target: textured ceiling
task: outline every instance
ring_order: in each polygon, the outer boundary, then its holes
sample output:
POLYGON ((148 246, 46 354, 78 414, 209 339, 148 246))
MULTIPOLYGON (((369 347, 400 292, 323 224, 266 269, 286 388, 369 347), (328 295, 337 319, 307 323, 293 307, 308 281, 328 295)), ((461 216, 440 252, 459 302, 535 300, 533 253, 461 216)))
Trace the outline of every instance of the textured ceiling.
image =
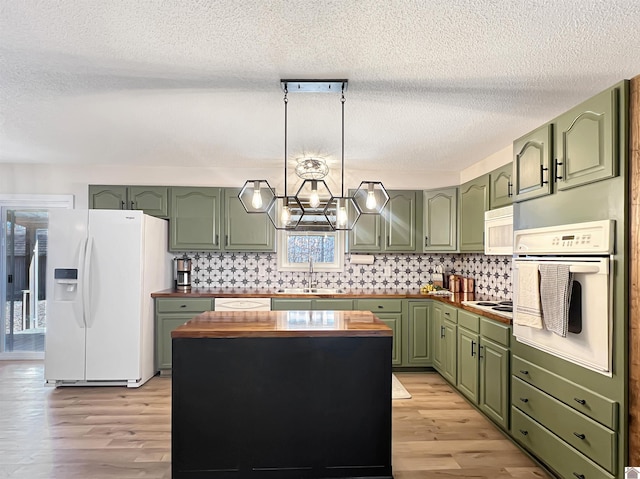
MULTIPOLYGON (((356 170, 458 171, 509 145, 514 139, 618 81, 640 74, 640 2, 633 0, 435 0, 410 1, 374 0, 242 0, 232 1, 0 0, 0 163, 120 164, 257 168, 281 168, 284 148, 281 78, 347 78, 345 144, 346 167, 356 170)), ((291 159, 304 154, 322 155, 334 164, 340 157, 340 100, 337 94, 289 94, 289 151, 291 159)))

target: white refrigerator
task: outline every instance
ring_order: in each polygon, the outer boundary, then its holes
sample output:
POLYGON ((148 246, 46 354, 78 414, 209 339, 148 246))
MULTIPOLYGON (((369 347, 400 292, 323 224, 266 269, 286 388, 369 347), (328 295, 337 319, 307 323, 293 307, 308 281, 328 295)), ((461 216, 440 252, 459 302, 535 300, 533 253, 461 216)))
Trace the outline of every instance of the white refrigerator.
POLYGON ((138 388, 154 375, 154 313, 152 292, 169 288, 172 284, 171 256, 168 252, 168 222, 164 220, 145 215, 141 211, 99 210, 49 210, 47 269, 47 308, 45 342, 45 379, 48 384, 56 386, 124 385, 138 388))

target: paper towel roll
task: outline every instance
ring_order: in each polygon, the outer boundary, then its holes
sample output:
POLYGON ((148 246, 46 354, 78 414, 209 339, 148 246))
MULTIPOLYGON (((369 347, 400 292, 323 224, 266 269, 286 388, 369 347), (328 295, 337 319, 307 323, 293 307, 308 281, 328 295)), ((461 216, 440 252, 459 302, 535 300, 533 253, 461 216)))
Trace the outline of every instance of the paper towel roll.
POLYGON ((373 255, 351 254, 350 257, 350 263, 353 264, 373 264, 374 262, 375 257, 373 255))

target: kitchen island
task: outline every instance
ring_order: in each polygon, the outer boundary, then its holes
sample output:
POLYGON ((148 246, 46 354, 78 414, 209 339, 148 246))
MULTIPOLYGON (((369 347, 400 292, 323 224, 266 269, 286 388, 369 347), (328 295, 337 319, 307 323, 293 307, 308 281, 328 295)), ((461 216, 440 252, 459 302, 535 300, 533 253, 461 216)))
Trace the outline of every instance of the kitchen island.
POLYGON ((391 459, 391 365, 392 331, 372 313, 363 311, 272 311, 268 312, 204 312, 173 331, 172 414, 172 475, 173 479, 228 478, 392 478, 391 459))

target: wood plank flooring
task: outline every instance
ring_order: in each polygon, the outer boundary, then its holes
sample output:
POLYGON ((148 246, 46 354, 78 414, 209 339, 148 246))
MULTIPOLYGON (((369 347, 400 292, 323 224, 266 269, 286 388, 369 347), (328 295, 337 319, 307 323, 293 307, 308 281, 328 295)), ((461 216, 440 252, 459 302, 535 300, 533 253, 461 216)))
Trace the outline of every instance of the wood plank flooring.
MULTIPOLYGON (((170 479, 170 378, 157 376, 138 390, 119 387, 89 388, 50 388, 43 385, 43 363, 36 361, 0 361, 0 478, 23 479, 135 479, 170 479)), ((524 479, 550 477, 521 452, 485 418, 472 408, 436 373, 396 373, 398 377, 412 395, 412 399, 393 400, 393 467, 395 479, 459 478, 524 479)))

